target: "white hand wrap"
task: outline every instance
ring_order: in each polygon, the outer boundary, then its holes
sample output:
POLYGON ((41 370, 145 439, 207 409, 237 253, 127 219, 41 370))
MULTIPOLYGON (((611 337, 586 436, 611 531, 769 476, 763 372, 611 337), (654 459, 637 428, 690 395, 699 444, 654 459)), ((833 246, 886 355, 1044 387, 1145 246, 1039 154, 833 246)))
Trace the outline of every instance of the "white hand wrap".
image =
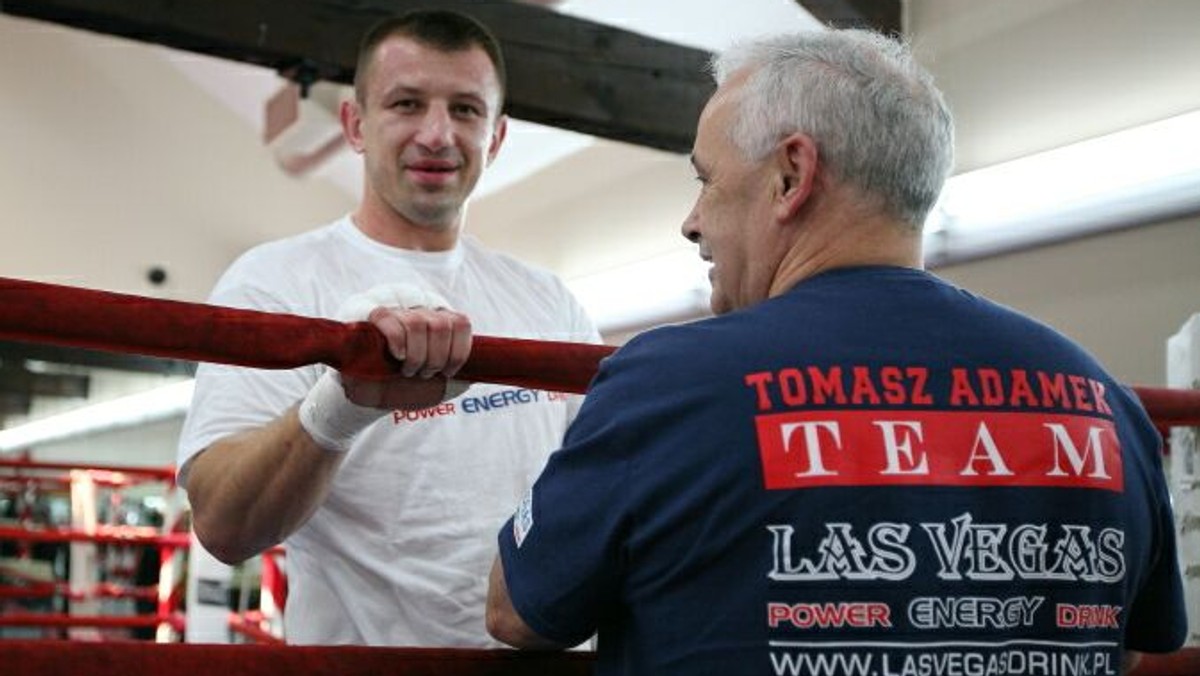
POLYGON ((338 372, 328 368, 301 403, 298 412, 300 424, 320 447, 329 451, 343 453, 348 451, 356 435, 388 412, 382 409, 357 405, 346 397, 338 372))
MULTIPOLYGON (((350 449, 353 439, 364 429, 386 414, 388 410, 357 405, 346 397, 339 372, 328 368, 301 403, 298 412, 300 423, 317 444, 326 450, 344 453, 350 449)), ((448 302, 438 294, 407 284, 380 285, 362 293, 353 295, 344 302, 335 315, 338 320, 347 322, 365 321, 374 309, 381 306, 405 308, 426 307, 436 309, 450 309, 448 302)), ((470 383, 448 379, 444 401, 456 397, 469 387, 470 383)))

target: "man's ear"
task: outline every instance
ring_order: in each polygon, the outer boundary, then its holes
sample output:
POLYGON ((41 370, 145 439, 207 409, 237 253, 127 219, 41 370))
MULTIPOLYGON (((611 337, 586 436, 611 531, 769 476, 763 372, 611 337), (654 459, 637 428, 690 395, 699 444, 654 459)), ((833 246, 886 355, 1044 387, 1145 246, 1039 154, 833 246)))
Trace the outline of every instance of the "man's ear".
POLYGON ((341 102, 339 110, 339 116, 344 137, 353 150, 357 153, 362 153, 364 146, 361 129, 362 120, 360 108, 356 99, 351 98, 341 102))
POLYGON ((498 117, 493 131, 491 141, 487 150, 486 161, 485 165, 490 165, 496 156, 506 136, 508 118, 505 114, 501 113, 498 117))
POLYGON ((818 153, 816 142, 807 134, 795 133, 785 138, 777 147, 775 154, 778 192, 775 197, 777 217, 781 220, 789 220, 800 210, 810 197, 816 180, 818 153))

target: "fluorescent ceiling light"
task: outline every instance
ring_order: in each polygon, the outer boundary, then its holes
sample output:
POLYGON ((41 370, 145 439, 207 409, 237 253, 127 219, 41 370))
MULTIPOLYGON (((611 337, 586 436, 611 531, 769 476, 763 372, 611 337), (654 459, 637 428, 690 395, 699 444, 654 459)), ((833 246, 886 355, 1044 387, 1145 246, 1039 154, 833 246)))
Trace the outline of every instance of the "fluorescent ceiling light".
POLYGON ((139 426, 181 415, 185 412, 191 400, 195 380, 190 379, 163 387, 79 408, 60 414, 38 419, 10 429, 0 430, 0 453, 10 452, 93 433, 139 426))
MULTIPOLYGON (((1059 240, 1112 228, 1156 221, 1200 211, 1200 115, 1199 111, 955 176, 949 179, 925 229, 926 263, 933 266, 1059 240)), ((691 249, 572 280, 567 282, 603 332, 631 330, 703 315, 708 309, 709 287, 705 265, 691 249)))
POLYGON ((1200 110, 1161 121, 958 175, 948 179, 940 200, 926 223, 926 259, 932 264, 994 253, 1120 226, 1166 219, 1200 210, 1200 110))

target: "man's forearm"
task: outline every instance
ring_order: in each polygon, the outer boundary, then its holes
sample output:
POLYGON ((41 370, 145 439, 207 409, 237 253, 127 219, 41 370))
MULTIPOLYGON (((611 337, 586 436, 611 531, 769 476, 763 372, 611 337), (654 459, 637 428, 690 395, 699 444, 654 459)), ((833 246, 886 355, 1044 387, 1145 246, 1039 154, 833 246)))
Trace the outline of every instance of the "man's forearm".
POLYGON ((489 575, 489 585, 485 618, 488 631, 496 639, 517 648, 536 650, 560 650, 568 647, 545 638, 535 632, 527 625, 513 606, 504 577, 502 560, 497 556, 489 575))
POLYGON ((189 466, 187 488, 192 509, 194 531, 207 550, 227 564, 240 562, 280 542, 304 523, 324 499, 344 454, 327 451, 317 446, 301 426, 294 407, 266 426, 220 440, 195 457, 189 466))

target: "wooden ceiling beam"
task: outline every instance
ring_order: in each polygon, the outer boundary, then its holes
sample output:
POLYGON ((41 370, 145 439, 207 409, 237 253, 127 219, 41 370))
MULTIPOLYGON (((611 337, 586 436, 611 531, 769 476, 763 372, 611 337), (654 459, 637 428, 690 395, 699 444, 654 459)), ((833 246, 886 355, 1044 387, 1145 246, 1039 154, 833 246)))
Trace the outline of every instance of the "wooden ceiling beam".
POLYGON ((902 35, 902 0, 795 0, 801 6, 820 22, 826 25, 839 28, 863 28, 872 29, 888 35, 902 35))
MULTIPOLYGON (((509 74, 508 111, 513 117, 615 140, 677 152, 690 152, 698 115, 714 87, 704 69, 710 55, 703 50, 686 47, 563 14, 538 6, 504 0, 440 0, 436 6, 470 13, 491 28, 503 45, 509 74)), ((88 0, 2 0, 0 12, 267 67, 281 73, 293 73, 303 66, 318 79, 346 84, 352 81, 356 48, 362 33, 379 19, 414 8, 432 6, 428 0, 88 0)))

